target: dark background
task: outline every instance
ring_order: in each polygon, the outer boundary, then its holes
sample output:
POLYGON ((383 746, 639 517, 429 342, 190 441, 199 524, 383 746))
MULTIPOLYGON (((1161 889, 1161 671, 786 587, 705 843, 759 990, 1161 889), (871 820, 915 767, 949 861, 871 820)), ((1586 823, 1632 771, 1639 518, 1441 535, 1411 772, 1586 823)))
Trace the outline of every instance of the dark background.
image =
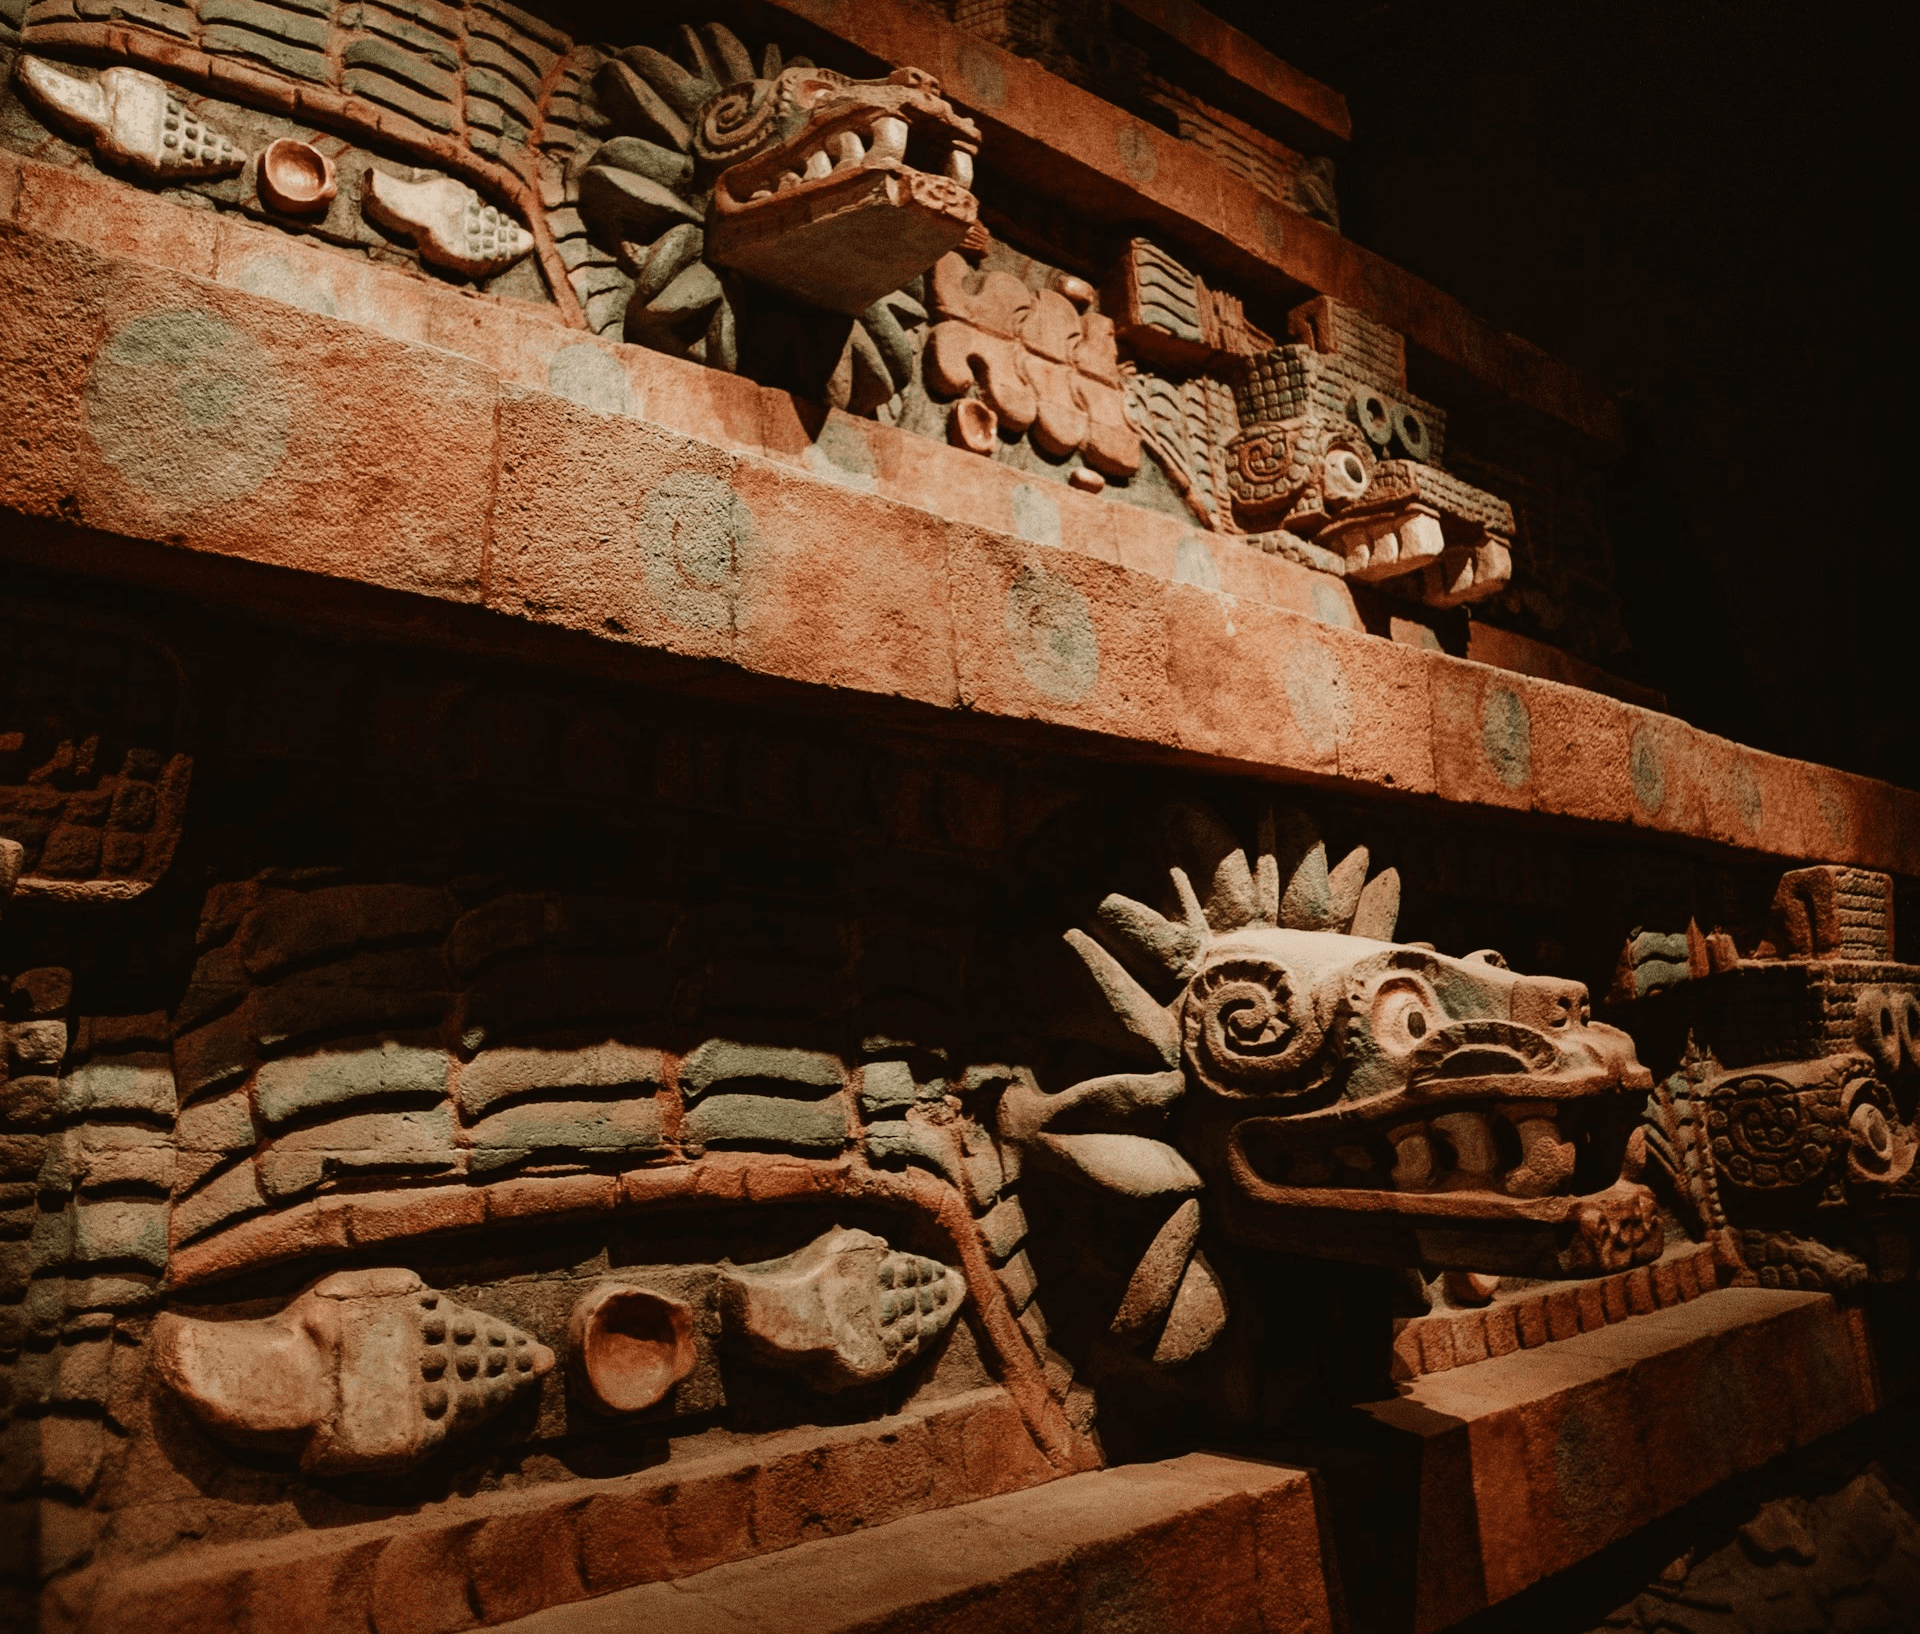
POLYGON ((1915 528, 1906 497, 1910 416, 1903 403, 1909 337, 1904 219, 1912 210, 1902 157, 1911 145, 1910 29, 1887 25, 1898 13, 1772 3, 1468 0, 1375 4, 1365 0, 1206 0, 1207 6, 1290 62, 1347 94, 1356 134, 1338 161, 1343 230, 1504 326, 1573 361, 1621 392, 1629 442, 1609 481, 1619 591, 1632 648, 1608 667, 1667 692, 1674 713, 1741 742, 1920 786, 1920 713, 1907 702, 1915 528))

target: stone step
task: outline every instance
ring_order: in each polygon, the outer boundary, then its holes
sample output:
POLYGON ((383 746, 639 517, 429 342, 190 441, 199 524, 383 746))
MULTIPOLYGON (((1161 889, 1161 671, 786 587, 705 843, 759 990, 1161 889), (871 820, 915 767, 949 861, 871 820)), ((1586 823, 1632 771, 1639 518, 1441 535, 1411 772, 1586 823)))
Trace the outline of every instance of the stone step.
POLYGON ((1342 1528, 1357 1514, 1417 1514, 1417 1522, 1368 1552, 1380 1566, 1365 1583, 1349 1580, 1354 1601, 1400 1601, 1391 1612, 1370 1611, 1378 1625, 1433 1634, 1575 1564, 1722 1483, 1842 1429, 1884 1404, 1889 1383, 1863 1310, 1821 1293, 1731 1287, 1543 1345, 1417 1378, 1364 1410, 1399 1448, 1404 1491, 1390 1496, 1377 1481, 1357 1496, 1332 1483, 1342 1528))
POLYGON ((844 1634, 1029 1634, 1138 1634, 1177 1629, 1207 1634, 1333 1634, 1338 1596, 1323 1576, 1320 1521, 1315 1485, 1304 1470, 1264 1462, 1197 1453, 1166 1461, 1099 1471, 714 1568, 696 1575, 554 1607, 497 1627, 492 1634, 844 1634))

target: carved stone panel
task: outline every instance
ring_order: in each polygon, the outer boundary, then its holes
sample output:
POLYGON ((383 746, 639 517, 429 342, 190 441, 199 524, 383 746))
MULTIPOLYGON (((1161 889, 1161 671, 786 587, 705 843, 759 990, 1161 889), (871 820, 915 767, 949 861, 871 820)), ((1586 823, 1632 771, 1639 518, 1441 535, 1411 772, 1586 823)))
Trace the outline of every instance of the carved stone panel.
POLYGON ((11 884, 15 899, 120 900, 143 893, 166 871, 179 839, 192 767, 191 719, 185 678, 174 656, 139 631, 112 619, 66 617, 0 600, 0 835, 19 847, 11 884))

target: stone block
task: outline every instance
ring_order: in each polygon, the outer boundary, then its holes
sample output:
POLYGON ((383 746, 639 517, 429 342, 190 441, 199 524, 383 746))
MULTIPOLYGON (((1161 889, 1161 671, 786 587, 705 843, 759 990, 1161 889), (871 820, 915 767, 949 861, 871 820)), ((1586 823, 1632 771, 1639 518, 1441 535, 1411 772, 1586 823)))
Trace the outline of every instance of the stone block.
POLYGON ((1179 738, 1184 746, 1203 753, 1255 758, 1273 766, 1328 775, 1337 773, 1341 741, 1351 736, 1352 706, 1347 679, 1330 645, 1309 619, 1186 584, 1171 584, 1165 590, 1169 684, 1178 702, 1179 738))
POLYGON ((553 397, 509 393, 500 402, 500 455, 487 602, 502 611, 592 632, 604 639, 639 642, 691 656, 728 657, 732 654, 742 543, 754 526, 752 514, 734 486, 734 461, 721 451, 635 420, 598 415, 553 397))
POLYGON ((15 1076, 27 1076, 57 1068, 65 1056, 68 1045, 68 1025, 64 1019, 15 1021, 7 1030, 7 1055, 15 1076))
POLYGON ((477 1166, 493 1153, 522 1155, 532 1151, 562 1152, 590 1157, 614 1154, 625 1156, 642 1155, 660 1150, 663 1142, 661 1110, 656 1102, 649 1100, 543 1100, 509 1106, 473 1124, 469 1136, 477 1166))
POLYGON ((108 1058, 92 1060, 69 1075, 66 1098, 75 1114, 135 1112, 170 1118, 175 1110, 176 1098, 173 1074, 169 1063, 146 1064, 108 1058))
POLYGON ((831 1150, 843 1145, 849 1129, 845 1105, 837 1095, 816 1102, 764 1095, 720 1094, 707 1097, 687 1112, 684 1127, 687 1138, 708 1144, 770 1147, 803 1150, 831 1150))
POLYGON ((1406 1558, 1381 1569, 1409 1574, 1416 1631, 1437 1631, 1591 1555, 1715 1486, 1850 1424, 1879 1406, 1878 1389, 1853 1330, 1862 1320, 1823 1295, 1732 1288, 1550 1344, 1414 1380, 1394 1400, 1372 1403, 1364 1410, 1408 1446, 1419 1487, 1419 1527, 1406 1558))
POLYGON ((455 1161, 451 1110, 445 1106, 363 1112, 295 1127, 262 1147, 257 1164, 262 1186, 270 1198, 283 1199, 312 1189, 323 1178, 389 1170, 430 1172, 450 1168, 455 1161))
POLYGON ((174 1207, 170 1229, 175 1242, 185 1242, 262 1208, 266 1201, 254 1164, 246 1159, 209 1179, 202 1187, 179 1198, 174 1207))
POLYGON ((460 976, 469 976, 497 958, 539 945, 547 935, 548 906, 544 896, 513 894, 495 898, 461 916, 454 924, 446 947, 449 964, 460 976))
POLYGON ((1508 672, 1455 660, 1429 660, 1433 748, 1437 792, 1445 799, 1469 804, 1528 808, 1534 800, 1534 730, 1531 701, 1538 684, 1508 672))
POLYGON ((444 1096, 447 1085, 448 1058, 443 1051, 389 1043, 379 1048, 291 1057, 265 1063, 254 1078, 254 1097, 261 1116, 270 1123, 279 1123, 321 1108, 341 1107, 392 1096, 444 1096))
POLYGON ((817 1095, 822 1090, 838 1089, 845 1081, 845 1071, 837 1058, 820 1052, 780 1048, 711 1038, 681 1060, 677 1079, 682 1095, 691 1102, 719 1085, 750 1084, 763 1087, 763 1093, 817 1095))
POLYGON ((237 1088, 190 1103, 180 1111, 175 1126, 175 1141, 179 1151, 197 1153, 233 1153, 253 1150, 259 1139, 249 1098, 244 1088, 237 1088))
POLYGON ((79 1203, 73 1210, 72 1254, 79 1264, 134 1261, 162 1271, 167 1264, 168 1208, 166 1202, 113 1199, 79 1203))
POLYGON ((862 1113, 869 1118, 902 1111, 914 1103, 916 1091, 911 1065, 904 1061, 871 1062, 861 1069, 859 1094, 862 1113))
POLYGON ((693 1575, 535 1614, 511 1626, 516 1634, 601 1634, 656 1626, 690 1634, 726 1630, 749 1634, 971 1634, 982 1629, 1115 1629, 1181 1627, 1263 1634, 1329 1634, 1338 1624, 1321 1561, 1315 1491, 1304 1471, 1196 1453, 1176 1460, 1069 1477, 1044 1486, 812 1541, 693 1575))
POLYGON ((39 1175, 46 1144, 44 1136, 20 1134, 0 1136, 0 1182, 31 1180, 39 1175))
POLYGON ((735 490, 752 521, 737 546, 738 593, 733 614, 737 660, 758 671, 801 681, 952 707, 957 700, 946 556, 946 526, 925 511, 801 476, 775 463, 742 460, 735 469, 735 490))
POLYGON ((255 1043, 268 1052, 284 1052, 289 1046, 346 1034, 361 1034, 432 1025, 440 1020, 447 1006, 446 975, 436 950, 406 949, 383 952, 360 952, 331 966, 295 972, 275 985, 257 990, 245 1009, 255 1043))
POLYGON ((1163 581, 1068 552, 956 525, 949 529, 948 557, 962 706, 1000 716, 1051 721, 1152 743, 1176 742, 1178 707, 1170 682, 1163 581))
MULTIPOLYGON (((61 514, 61 501, 81 520, 133 538, 165 538, 181 547, 459 600, 477 599, 494 449, 494 379, 476 365, 443 352, 404 346, 316 314, 289 325, 280 304, 62 242, 37 239, 0 249, 9 285, 29 278, 44 298, 10 311, 0 351, 27 347, 57 366, 35 371, 28 401, 7 401, 8 422, 39 427, 18 473, 0 473, 9 502, 36 514, 61 514), (222 413, 202 424, 162 408, 188 370, 218 380, 222 413), (10 263, 21 253, 33 258, 33 273, 10 263)), ((99 213, 127 209, 137 195, 102 179, 87 191, 88 237, 115 244, 99 213)), ((148 222, 171 221, 174 232, 215 234, 214 217, 170 207, 162 216, 143 200, 125 237, 137 245, 148 222)), ((67 172, 40 171, 34 186, 71 190, 67 172)))
POLYGON ((1639 804, 1632 773, 1632 729, 1638 714, 1631 706, 1585 688, 1534 680, 1527 687, 1535 802, 1540 808, 1587 820, 1623 824, 1635 821, 1639 804))
POLYGON ((358 941, 359 927, 354 890, 335 888, 299 894, 276 894, 242 920, 235 939, 235 949, 249 975, 257 980, 271 979, 289 966, 337 957, 352 950, 358 941))
POLYGON ((488 1050, 458 1070, 456 1097, 465 1116, 476 1119, 510 1102, 541 1095, 558 1096, 590 1090, 598 1096, 617 1095, 622 1101, 651 1097, 665 1082, 661 1052, 613 1042, 577 1048, 537 1048, 505 1047, 488 1050))
POLYGON ((954 1142, 946 1131, 924 1127, 916 1120, 889 1120, 868 1126, 866 1145, 872 1161, 917 1164, 951 1181, 956 1177, 954 1142))
POLYGON ((1027 1234, 1027 1220, 1017 1197, 1006 1197, 994 1206, 977 1224, 989 1254, 995 1261, 1004 1261, 1013 1254, 1027 1234))

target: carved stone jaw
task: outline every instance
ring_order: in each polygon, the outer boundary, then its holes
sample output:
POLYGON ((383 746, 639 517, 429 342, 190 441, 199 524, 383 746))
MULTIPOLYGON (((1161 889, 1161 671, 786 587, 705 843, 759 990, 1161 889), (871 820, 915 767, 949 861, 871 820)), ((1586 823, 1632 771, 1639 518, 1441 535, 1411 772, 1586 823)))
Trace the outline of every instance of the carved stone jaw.
POLYGON ((813 70, 791 69, 784 74, 775 93, 784 102, 775 144, 727 168, 718 177, 718 189, 741 208, 774 195, 854 169, 886 167, 917 175, 942 175, 961 191, 970 191, 981 132, 938 94, 938 84, 931 77, 911 68, 898 70, 885 81, 848 81, 813 70), (907 155, 910 144, 940 166, 909 171, 907 155))
MULTIPOLYGON (((1256 929, 1221 941, 1187 988, 1187 1066, 1216 1104, 1195 1114, 1189 1139, 1216 1154, 1208 1164, 1243 1201, 1242 1220, 1271 1213, 1333 1220, 1351 1213, 1458 1224, 1561 1225, 1576 1218, 1576 1166, 1610 1184, 1618 1171, 1626 1134, 1618 1097, 1652 1084, 1624 1032, 1589 1020, 1587 992, 1579 983, 1514 974, 1491 952, 1460 958, 1333 935, 1256 929), (1285 996, 1286 1021, 1269 1021, 1257 1037, 1227 1010, 1247 1012, 1264 968, 1266 989, 1285 996), (1296 1052, 1291 1079, 1266 1072, 1283 1025, 1293 1027, 1296 1052), (1208 979, 1210 970, 1239 971, 1243 994, 1208 979), (1304 1107, 1290 1085, 1306 1085, 1304 1107)), ((1449 1257, 1467 1269, 1491 1268, 1463 1243, 1449 1257)), ((1313 1228, 1297 1224, 1272 1227, 1290 1240, 1313 1228)), ((1264 1238, 1269 1227, 1250 1223, 1249 1234, 1264 1238)))
POLYGON ((971 187, 978 128, 953 112, 929 77, 907 68, 884 82, 843 82, 827 88, 803 109, 795 129, 776 144, 718 174, 709 208, 706 243, 710 260, 828 309, 857 316, 958 246, 978 219, 971 187), (908 165, 909 147, 926 149, 938 172, 908 165))

